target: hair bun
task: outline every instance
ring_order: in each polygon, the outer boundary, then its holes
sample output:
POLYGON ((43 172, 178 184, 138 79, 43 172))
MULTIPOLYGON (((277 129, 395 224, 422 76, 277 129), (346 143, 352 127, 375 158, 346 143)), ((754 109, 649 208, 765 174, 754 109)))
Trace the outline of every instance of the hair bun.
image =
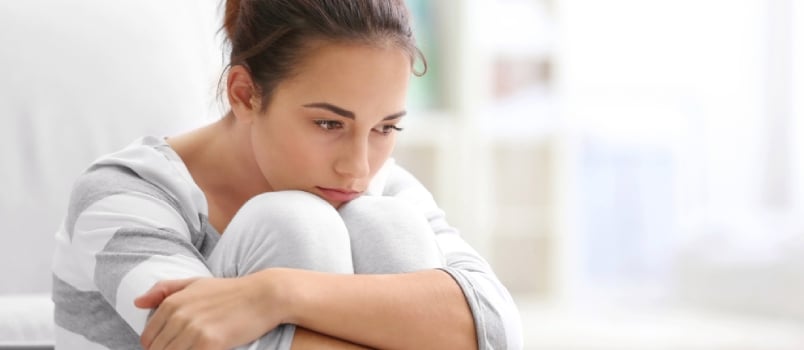
POLYGON ((237 22, 238 17, 240 14, 240 10, 241 0, 226 0, 224 19, 223 27, 226 32, 227 36, 230 41, 234 38, 237 22))

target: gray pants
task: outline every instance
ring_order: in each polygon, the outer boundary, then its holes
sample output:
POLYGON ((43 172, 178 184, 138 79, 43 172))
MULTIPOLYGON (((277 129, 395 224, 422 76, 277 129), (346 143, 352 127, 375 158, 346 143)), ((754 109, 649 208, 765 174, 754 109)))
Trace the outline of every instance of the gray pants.
MULTIPOLYGON (((212 272, 217 277, 239 277, 271 267, 282 267, 348 274, 400 273, 442 267, 444 263, 436 243, 434 233, 423 214, 410 204, 399 199, 388 197, 363 196, 348 203, 337 210, 318 196, 302 191, 267 192, 251 199, 239 210, 226 229, 208 261, 212 272)), ((291 325, 281 326, 246 348, 251 349, 289 349, 294 329, 291 325)))

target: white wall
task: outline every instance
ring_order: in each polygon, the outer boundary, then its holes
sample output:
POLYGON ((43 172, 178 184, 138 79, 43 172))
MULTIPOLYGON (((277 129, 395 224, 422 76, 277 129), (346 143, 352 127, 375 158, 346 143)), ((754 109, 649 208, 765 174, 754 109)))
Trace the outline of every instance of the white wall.
POLYGON ((50 259, 53 247, 53 237, 66 210, 66 203, 73 180, 96 157, 120 148, 145 134, 170 135, 210 120, 220 113, 215 101, 216 84, 222 65, 220 42, 214 35, 218 25, 216 1, 161 1, 111 2, 99 0, 64 1, 32 0, 19 2, 0 1, 0 131, 0 220, 3 224, 0 258, 0 293, 45 292, 50 291, 50 259))

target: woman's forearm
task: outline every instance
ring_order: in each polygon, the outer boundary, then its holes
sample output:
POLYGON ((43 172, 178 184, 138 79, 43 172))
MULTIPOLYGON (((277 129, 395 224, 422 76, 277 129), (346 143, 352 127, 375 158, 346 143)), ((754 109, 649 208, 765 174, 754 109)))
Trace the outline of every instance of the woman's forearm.
POLYGON ((447 273, 439 270, 428 270, 412 273, 384 275, 341 275, 289 269, 271 269, 260 272, 260 279, 274 291, 281 287, 277 301, 283 303, 288 322, 330 336, 374 348, 393 349, 443 349, 447 348, 472 349, 477 347, 474 323, 470 309, 459 286, 447 273))

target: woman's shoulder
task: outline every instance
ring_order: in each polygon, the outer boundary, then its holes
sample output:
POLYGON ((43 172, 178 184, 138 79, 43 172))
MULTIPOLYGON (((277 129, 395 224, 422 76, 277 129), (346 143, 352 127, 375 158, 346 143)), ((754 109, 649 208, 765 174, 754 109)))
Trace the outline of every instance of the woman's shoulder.
POLYGON ((201 191, 193 181, 181 160, 163 139, 149 136, 138 139, 121 150, 103 156, 93 162, 85 172, 79 176, 74 184, 69 204, 69 212, 80 211, 98 200, 117 194, 132 194, 149 196, 154 199, 166 202, 173 207, 185 212, 191 217, 201 213, 206 214, 206 202, 201 191))
POLYGON ((385 163, 372 180, 368 193, 370 195, 380 195, 405 199, 417 205, 429 208, 437 207, 434 202, 433 196, 427 188, 417 179, 415 175, 391 158, 385 163))
POLYGON ((386 162, 373 178, 370 184, 367 192, 370 194, 388 196, 394 196, 400 193, 408 190, 415 189, 428 192, 419 181, 412 173, 396 162, 394 158, 389 158, 386 162))
POLYGON ((124 148, 115 152, 104 155, 94 161, 83 174, 78 177, 74 187, 87 190, 91 192, 106 191, 120 191, 148 187, 165 188, 166 184, 181 176, 171 165, 168 157, 162 149, 164 141, 160 144, 160 140, 154 137, 144 137, 135 141, 124 148))

